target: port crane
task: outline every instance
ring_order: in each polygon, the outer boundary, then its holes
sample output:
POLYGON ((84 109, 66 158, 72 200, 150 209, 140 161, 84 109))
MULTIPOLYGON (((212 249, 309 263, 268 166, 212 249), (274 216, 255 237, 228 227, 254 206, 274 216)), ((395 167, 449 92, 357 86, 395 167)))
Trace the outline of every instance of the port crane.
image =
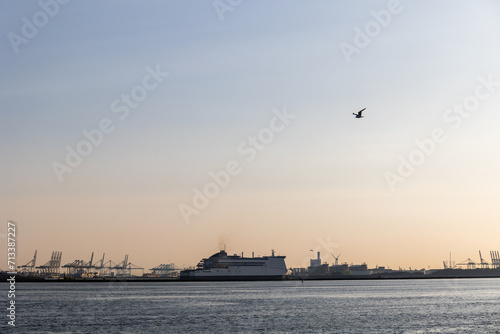
POLYGON ((485 261, 484 260, 482 256, 481 252, 479 249, 480 265, 482 269, 489 268, 489 263, 485 261))
POLYGON ((339 257, 343 254, 341 253, 337 256, 335 256, 331 251, 330 253, 335 260, 335 266, 338 266, 338 261, 339 257))
POLYGON ((500 253, 497 251, 490 251, 491 261, 492 261, 491 264, 493 268, 500 268, 500 253))
POLYGON ((52 276, 59 275, 60 268, 62 256, 62 252, 60 251, 53 251, 52 254, 51 259, 46 263, 40 266, 36 267, 36 269, 40 269, 42 275, 48 276, 52 276))
POLYGON ((26 264, 24 265, 18 266, 19 269, 21 269, 20 272, 21 273, 29 275, 31 275, 35 273, 35 269, 37 256, 37 251, 36 249, 34 255, 33 259, 26 264))
POLYGON ((468 258, 467 259, 457 264, 459 266, 466 266, 467 269, 474 269, 476 268, 476 264, 472 259, 468 258))
POLYGON ((150 269, 151 271, 153 276, 162 277, 176 277, 181 269, 182 268, 176 268, 173 262, 169 264, 161 264, 155 267, 150 269))

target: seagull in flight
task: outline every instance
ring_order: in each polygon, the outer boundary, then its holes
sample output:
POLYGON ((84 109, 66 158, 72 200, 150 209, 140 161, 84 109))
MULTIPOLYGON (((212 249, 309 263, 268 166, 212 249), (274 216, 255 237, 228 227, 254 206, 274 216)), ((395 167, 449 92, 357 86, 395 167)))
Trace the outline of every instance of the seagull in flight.
POLYGON ((354 116, 355 114, 355 118, 362 118, 365 116, 362 116, 362 112, 367 108, 365 108, 361 110, 357 113, 353 113, 354 116))

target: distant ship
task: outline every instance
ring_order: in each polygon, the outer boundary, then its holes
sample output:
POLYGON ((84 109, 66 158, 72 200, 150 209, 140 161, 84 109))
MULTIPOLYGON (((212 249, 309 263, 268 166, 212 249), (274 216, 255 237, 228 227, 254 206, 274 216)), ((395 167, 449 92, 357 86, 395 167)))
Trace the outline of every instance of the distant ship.
POLYGON ((227 255, 226 251, 222 250, 208 258, 201 259, 196 269, 180 271, 180 280, 198 280, 202 281, 215 280, 281 280, 287 271, 286 265, 284 260, 286 256, 276 256, 272 250, 272 256, 254 257, 245 257, 237 255, 227 255))

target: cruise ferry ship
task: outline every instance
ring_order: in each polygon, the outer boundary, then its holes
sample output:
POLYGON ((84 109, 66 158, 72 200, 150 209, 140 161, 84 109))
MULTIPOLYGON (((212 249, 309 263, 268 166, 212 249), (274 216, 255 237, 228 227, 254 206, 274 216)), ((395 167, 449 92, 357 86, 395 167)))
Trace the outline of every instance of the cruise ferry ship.
POLYGON ((272 256, 254 257, 245 257, 237 255, 228 255, 225 250, 221 251, 207 258, 202 259, 198 264, 196 269, 180 271, 180 280, 198 280, 202 281, 217 280, 281 280, 287 271, 285 263, 285 256, 276 256, 272 250, 272 256))

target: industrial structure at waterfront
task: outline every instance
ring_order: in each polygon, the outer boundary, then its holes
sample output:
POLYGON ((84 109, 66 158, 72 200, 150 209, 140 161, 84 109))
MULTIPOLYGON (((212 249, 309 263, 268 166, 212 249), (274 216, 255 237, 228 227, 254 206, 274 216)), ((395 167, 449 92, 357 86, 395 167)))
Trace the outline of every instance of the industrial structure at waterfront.
MULTIPOLYGON (((310 264, 307 268, 292 268, 287 271, 286 267, 283 262, 285 273, 282 279, 359 279, 382 278, 431 278, 454 277, 500 277, 500 253, 496 251, 489 251, 491 262, 487 261, 479 250, 479 262, 469 258, 457 263, 452 260, 451 252, 448 260, 443 261, 443 269, 391 269, 380 266, 370 269, 366 263, 357 264, 339 263, 340 254, 336 256, 331 254, 335 261, 331 264, 322 261, 320 251, 316 257, 309 260, 310 264)), ((100 259, 95 261, 93 251, 88 261, 79 259, 62 265, 62 251, 53 251, 49 260, 41 265, 37 263, 38 252, 35 251, 32 260, 25 264, 17 267, 19 276, 29 279, 48 280, 61 279, 70 280, 143 279, 147 280, 151 279, 174 280, 179 279, 180 273, 184 269, 184 277, 189 273, 197 273, 208 269, 203 267, 196 270, 192 268, 178 268, 172 263, 158 265, 145 273, 145 269, 129 261, 129 256, 125 255, 122 261, 116 262, 107 260, 104 253, 100 259)), ((223 257, 225 259, 218 266, 224 265, 227 258, 234 268, 228 268, 229 272, 233 269, 243 270, 241 266, 260 262, 264 263, 269 259, 274 259, 274 253, 271 257, 255 258, 246 258, 235 255, 223 257)), ((226 251, 219 252, 224 255, 226 251)))
POLYGON ((405 270, 400 268, 395 270, 380 266, 370 269, 366 263, 358 264, 349 264, 345 262, 341 264, 338 262, 340 255, 336 256, 331 254, 336 261, 331 265, 326 262, 322 263, 320 255, 317 251, 317 257, 310 260, 310 264, 308 268, 291 268, 289 276, 304 279, 302 278, 318 279, 339 278, 343 276, 361 278, 371 278, 375 277, 380 278, 417 277, 481 277, 496 276, 500 277, 500 255, 498 251, 490 251, 491 263, 488 263, 482 256, 481 251, 479 251, 480 262, 476 262, 470 258, 458 263, 453 262, 451 258, 451 252, 449 261, 443 261, 444 269, 413 269, 405 270))
POLYGON ((181 268, 175 268, 174 264, 161 264, 154 268, 150 269, 152 273, 144 274, 144 268, 138 266, 128 261, 130 256, 126 255, 121 262, 116 263, 111 260, 105 261, 105 253, 100 260, 94 262, 94 253, 92 253, 89 261, 81 260, 76 260, 61 266, 62 256, 62 252, 58 251, 53 251, 50 260, 44 264, 37 266, 37 251, 35 251, 33 259, 24 265, 18 266, 18 273, 22 276, 48 278, 57 278, 61 277, 68 278, 109 278, 148 277, 177 277, 181 268))

